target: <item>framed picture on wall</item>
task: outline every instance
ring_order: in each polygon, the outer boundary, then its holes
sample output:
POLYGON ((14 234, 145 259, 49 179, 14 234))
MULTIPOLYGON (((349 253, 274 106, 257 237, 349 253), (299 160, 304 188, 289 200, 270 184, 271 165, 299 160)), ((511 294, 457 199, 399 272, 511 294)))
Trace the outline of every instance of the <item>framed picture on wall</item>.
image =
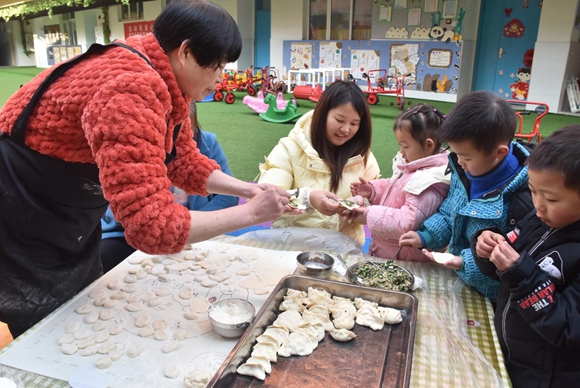
POLYGON ((457 17, 457 0, 446 0, 443 2, 442 17, 446 19, 453 18, 457 17))
POLYGON ((391 22, 392 14, 392 6, 388 5, 381 5, 379 9, 379 22, 383 22, 386 23, 391 22))
POLYGON ((407 0, 395 0, 394 3, 394 9, 406 9, 407 7, 407 0))
POLYGON ((438 0, 425 0, 424 8, 424 12, 427 13, 433 13, 438 11, 438 0))
POLYGON ((420 26, 421 24, 421 8, 410 8, 408 12, 408 20, 407 22, 408 26, 420 26))

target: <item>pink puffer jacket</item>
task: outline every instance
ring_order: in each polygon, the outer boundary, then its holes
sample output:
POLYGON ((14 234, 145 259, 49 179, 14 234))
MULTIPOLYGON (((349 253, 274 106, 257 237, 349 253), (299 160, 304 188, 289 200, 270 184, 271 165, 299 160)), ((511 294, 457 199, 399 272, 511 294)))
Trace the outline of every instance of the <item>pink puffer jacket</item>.
MULTIPOLYGON (((371 255, 384 258, 391 259, 397 251, 399 237, 405 232, 418 229, 424 220, 436 212, 446 196, 449 188, 450 174, 444 175, 448 162, 447 151, 420 159, 410 163, 405 163, 399 152, 393 160, 393 168, 394 172, 391 178, 371 181, 374 191, 370 199, 371 204, 365 213, 368 227, 372 234, 372 240, 369 251, 371 255)), ((422 253, 420 249, 409 247, 404 247, 396 259, 410 261, 431 262, 422 253)))

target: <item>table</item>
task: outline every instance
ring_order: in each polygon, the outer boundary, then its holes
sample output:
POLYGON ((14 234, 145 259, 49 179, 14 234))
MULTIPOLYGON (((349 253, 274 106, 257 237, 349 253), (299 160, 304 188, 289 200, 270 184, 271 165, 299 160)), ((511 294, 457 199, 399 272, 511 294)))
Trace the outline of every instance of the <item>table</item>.
MULTIPOLYGON (((414 388, 441 387, 511 387, 503 361, 503 357, 493 327, 493 312, 491 304, 479 294, 464 285, 454 272, 433 264, 398 262, 424 281, 423 288, 413 291, 419 300, 418 316, 415 337, 410 386, 414 388)), ((262 249, 291 251, 320 250, 335 254, 340 253, 350 264, 359 259, 363 254, 354 241, 337 232, 304 228, 289 228, 254 231, 238 237, 220 236, 213 241, 262 249)), ((19 346, 21 340, 39 327, 41 322, 12 343, 0 353, 0 376, 22 381, 25 387, 69 387, 68 383, 2 365, 2 356, 7 350, 19 346)), ((337 263, 331 276, 332 280, 344 280, 344 269, 337 263)), ((175 386, 183 386, 183 381, 175 380, 175 386)))

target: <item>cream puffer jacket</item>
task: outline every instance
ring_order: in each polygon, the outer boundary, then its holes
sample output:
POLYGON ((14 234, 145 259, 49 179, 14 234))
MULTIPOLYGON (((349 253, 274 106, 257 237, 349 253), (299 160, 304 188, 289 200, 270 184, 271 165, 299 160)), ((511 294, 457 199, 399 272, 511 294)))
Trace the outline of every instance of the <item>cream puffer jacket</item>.
MULTIPOLYGON (((310 190, 325 190, 330 191, 330 169, 311 144, 311 130, 310 126, 314 110, 310 111, 301 117, 287 137, 281 139, 268 156, 264 163, 260 164, 260 170, 259 183, 270 183, 287 190, 299 188, 302 195, 310 190)), ((273 223, 273 227, 298 227, 321 228, 336 230, 341 232, 356 240, 359 244, 363 245, 365 241, 363 226, 341 220, 338 215, 326 216, 313 209, 308 209, 302 216, 284 216, 273 223)), ((358 155, 350 158, 344 168, 341 180, 336 194, 341 198, 345 199, 351 197, 350 182, 358 181, 360 176, 368 180, 378 179, 380 172, 379 167, 374 155, 370 153, 365 164, 362 156, 358 155)))

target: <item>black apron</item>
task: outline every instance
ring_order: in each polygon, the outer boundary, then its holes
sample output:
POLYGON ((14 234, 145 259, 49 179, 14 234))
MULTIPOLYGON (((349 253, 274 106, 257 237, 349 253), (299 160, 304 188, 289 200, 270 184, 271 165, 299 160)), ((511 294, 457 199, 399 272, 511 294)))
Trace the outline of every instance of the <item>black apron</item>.
MULTIPOLYGON (((101 236, 101 218, 106 210, 108 203, 103 196, 98 176, 98 168, 95 164, 72 163, 41 154, 25 145, 25 132, 30 114, 46 89, 70 68, 92 54, 102 52, 109 46, 92 45, 87 52, 59 66, 44 80, 18 118, 10 135, 0 133, 0 321, 6 322, 15 338, 103 274, 99 251, 101 236)), ((138 50, 114 41, 111 45, 124 47, 138 54, 153 67, 138 50)), ((175 144, 172 153, 166 155, 166 164, 176 157, 175 144)), ((180 126, 174 129, 173 139, 175 143, 180 126)))

